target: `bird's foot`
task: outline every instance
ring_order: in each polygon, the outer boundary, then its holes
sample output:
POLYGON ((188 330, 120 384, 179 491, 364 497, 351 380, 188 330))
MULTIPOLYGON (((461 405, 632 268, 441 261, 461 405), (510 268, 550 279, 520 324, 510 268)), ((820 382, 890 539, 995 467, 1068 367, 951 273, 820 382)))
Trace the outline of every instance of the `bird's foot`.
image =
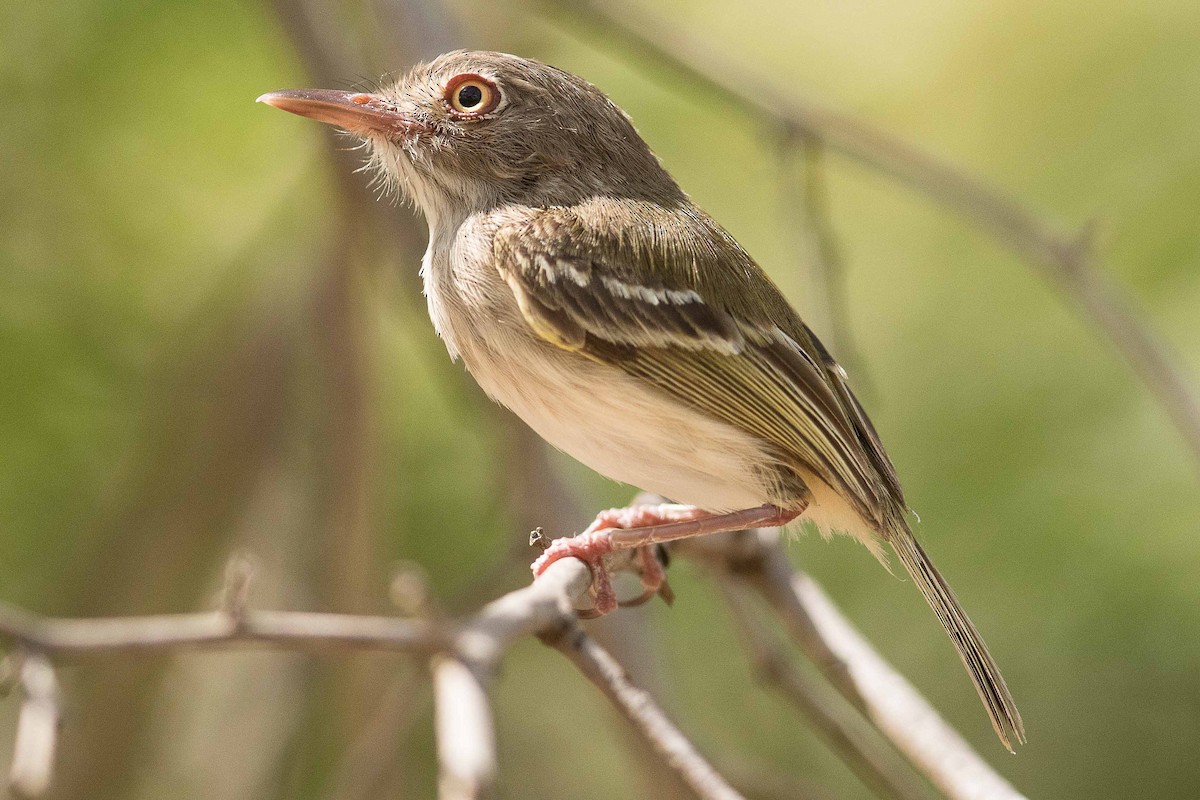
POLYGON ((601 616, 614 610, 618 605, 608 568, 604 561, 605 557, 613 552, 611 536, 608 532, 590 529, 574 537, 564 537, 553 540, 547 548, 530 566, 535 577, 539 576, 553 563, 563 558, 573 557, 585 562, 592 574, 591 590, 593 597, 593 607, 588 615, 601 616))
POLYGON ((669 603, 672 595, 665 581, 665 573, 656 551, 656 543, 759 526, 782 525, 799 515, 799 511, 788 511, 770 505, 724 514, 714 514, 692 506, 673 504, 657 504, 611 509, 601 512, 587 529, 577 536, 555 539, 531 567, 535 576, 540 576, 551 563, 565 557, 575 557, 585 562, 592 571, 594 604, 589 616, 602 616, 619 606, 605 559, 619 550, 637 550, 634 567, 640 574, 644 590, 639 597, 619 605, 638 605, 660 593, 669 603))

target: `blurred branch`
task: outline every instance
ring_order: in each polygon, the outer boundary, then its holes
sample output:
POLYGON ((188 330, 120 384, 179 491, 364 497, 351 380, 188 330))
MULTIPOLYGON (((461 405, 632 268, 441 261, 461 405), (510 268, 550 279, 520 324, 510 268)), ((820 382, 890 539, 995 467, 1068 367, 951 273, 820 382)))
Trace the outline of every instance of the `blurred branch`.
POLYGON ((772 79, 721 57, 716 49, 681 32, 680 27, 626 3, 595 0, 544 0, 543 8, 598 26, 607 42, 616 39, 652 62, 670 69, 690 83, 700 85, 773 126, 810 137, 833 149, 961 214, 1038 267, 1107 336, 1170 417, 1194 455, 1200 461, 1200 401, 1191 380, 1168 347, 1134 309, 1131 302, 1092 251, 1090 232, 1064 233, 993 186, 924 151, 852 117, 795 97, 790 87, 772 88, 772 79))
POLYGON ((437 628, 428 622, 380 616, 262 610, 243 610, 239 618, 222 611, 202 613, 91 619, 46 619, 0 603, 0 636, 55 657, 166 652, 182 648, 218 648, 237 645, 258 644, 296 650, 369 649, 429 653, 445 644, 437 628))
POLYGON ((865 363, 854 340, 846 291, 846 268, 833 226, 826 175, 824 147, 819 138, 787 127, 780 142, 780 151, 783 213, 785 217, 784 230, 797 229, 795 218, 799 219, 805 239, 795 245, 797 253, 809 252, 807 262, 828 313, 829 348, 855 377, 860 393, 870 393, 871 387, 865 363))
POLYGON ((987 764, 953 728, 947 724, 911 684, 880 656, 836 607, 815 581, 792 567, 780 545, 778 530, 759 530, 691 540, 674 545, 671 552, 700 561, 734 581, 752 587, 762 596, 796 643, 852 705, 861 710, 890 742, 947 797, 953 800, 1020 800, 1024 797, 987 764))
POLYGON ((330 789, 326 795, 327 800, 368 800, 379 797, 399 798, 399 785, 403 784, 407 767, 403 758, 402 741, 414 722, 418 710, 423 707, 424 689, 428 685, 423 672, 414 672, 406 675, 399 675, 381 698, 373 716, 357 735, 335 770, 330 789))
POLYGON ((25 696, 18 718, 9 784, 13 791, 20 797, 32 797, 42 794, 50 785, 57 742, 60 716, 58 683, 52 664, 42 653, 27 651, 19 656, 19 681, 25 696))
MULTIPOLYGON (((364 233, 364 239, 383 239, 386 248, 417 260, 424 244, 425 227, 414 214, 386 207, 376 201, 367 179, 357 173, 363 159, 358 151, 345 145, 346 140, 332 128, 322 132, 329 146, 325 150, 337 168, 333 172, 344 205, 340 228, 364 233)), ((362 62, 355 58, 343 26, 328 18, 334 13, 333 4, 323 4, 315 0, 273 0, 273 6, 309 77, 316 85, 332 87, 350 85, 353 75, 361 78, 362 62)), ((409 63, 431 54, 425 49, 436 43, 454 41, 449 16, 439 3, 428 0, 378 0, 374 10, 385 23, 394 27, 397 37, 390 37, 385 43, 386 52, 376 56, 390 63, 409 63), (420 6, 423 31, 431 38, 423 41, 405 40, 405 47, 400 44, 406 27, 395 22, 409 12, 408 6, 420 6)), ((406 290, 404 300, 411 303, 417 295, 415 281, 401 284, 406 290)))
POLYGON ((464 662, 456 658, 438 655, 433 659, 432 668, 435 703, 435 738, 440 767, 439 796, 443 800, 471 800, 491 796, 496 773, 495 733, 491 710, 485 687, 479 676, 464 662))
POLYGON ((745 596, 748 588, 720 574, 717 580, 733 618, 735 628, 763 683, 776 689, 800 711, 855 774, 882 799, 921 800, 930 796, 924 786, 908 773, 896 755, 872 739, 870 729, 853 710, 837 707, 803 674, 793 666, 787 654, 776 644, 751 611, 745 596))
MULTIPOLYGON (((320 132, 338 191, 328 219, 329 244, 307 298, 308 330, 316 357, 319 405, 314 406, 319 435, 314 438, 320 486, 316 542, 321 549, 317 584, 322 606, 340 612, 365 613, 379 610, 372 605, 382 528, 371 519, 376 503, 379 415, 375 340, 364 323, 363 309, 374 296, 366 276, 396 263, 416 265, 425 242, 425 226, 415 215, 378 202, 368 178, 359 172, 363 157, 343 135, 331 129, 320 132)), ((405 65, 429 54, 427 48, 452 39, 449 16, 437 0, 377 0, 351 4, 322 0, 270 0, 275 12, 312 84, 319 86, 345 86, 379 77, 378 64, 405 65)), ((321 684, 308 694, 312 714, 321 716, 323 724, 299 726, 296 737, 308 751, 301 759, 305 764, 317 761, 376 717, 378 699, 391 679, 378 662, 355 660, 335 672, 311 674, 321 684)), ((390 299, 415 312, 420 298, 415 268, 398 274, 390 299)))
POLYGON ((604 693, 652 749, 681 775, 686 784, 703 800, 738 800, 742 798, 699 753, 646 692, 633 684, 619 663, 585 634, 576 622, 571 620, 559 629, 542 636, 543 641, 561 652, 596 686, 604 693))

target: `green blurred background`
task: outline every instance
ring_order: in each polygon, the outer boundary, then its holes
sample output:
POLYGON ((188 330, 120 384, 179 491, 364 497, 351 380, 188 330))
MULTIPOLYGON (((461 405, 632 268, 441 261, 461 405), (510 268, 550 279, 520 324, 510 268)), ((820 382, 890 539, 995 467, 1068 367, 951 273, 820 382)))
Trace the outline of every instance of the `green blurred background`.
MULTIPOLYGON (((542 522, 565 532, 632 494, 545 450, 448 360, 425 315, 417 274, 424 228, 406 207, 365 202, 354 160, 322 127, 252 103, 262 91, 315 84, 343 87, 455 46, 498 48, 544 59, 590 78, 625 108, 683 186, 758 257, 820 332, 831 325, 783 196, 778 142, 759 123, 581 26, 545 23, 535 8, 489 2, 443 9, 428 3, 60 0, 0 5, 0 599, 49 614, 149 614, 212 607, 229 553, 248 550, 258 564, 253 603, 288 608, 387 612, 391 566, 400 558, 420 562, 445 606, 461 612, 526 581, 523 530, 542 522)), ((808 536, 789 547, 880 648, 1019 789, 1039 798, 1195 797, 1200 790, 1200 509, 1197 465, 1162 412, 1104 340, 1025 263, 959 218, 850 161, 828 159, 831 218, 846 263, 849 320, 869 385, 865 399, 924 522, 918 531, 984 632, 1023 710, 1030 741, 1014 758, 1002 753, 944 636, 910 584, 889 577, 857 544, 808 536)), ((1069 228, 1098 218, 1105 261, 1193 376, 1200 372, 1200 11, 1194 2, 824 2, 656 0, 645 7, 798 96, 815 97, 954 161, 1069 228)), ((405 658, 244 652, 87 661, 63 669, 67 703, 55 798, 278 798, 429 797, 436 782, 427 687, 405 658)), ((671 571, 679 602, 644 612, 667 706, 702 749, 734 773, 766 769, 817 787, 817 796, 865 797, 869 794, 779 699, 756 688, 711 585, 684 563, 671 571)), ((518 798, 641 797, 648 793, 624 733, 599 696, 556 655, 529 641, 515 650, 496 688, 503 796, 518 798)), ((9 757, 16 700, 0 705, 0 762, 9 757)))

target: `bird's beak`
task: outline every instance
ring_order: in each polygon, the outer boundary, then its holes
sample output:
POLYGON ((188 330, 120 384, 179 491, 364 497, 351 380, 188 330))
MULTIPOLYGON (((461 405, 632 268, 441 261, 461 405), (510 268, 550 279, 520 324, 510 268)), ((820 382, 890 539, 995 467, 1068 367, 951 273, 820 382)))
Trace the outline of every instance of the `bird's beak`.
POLYGON ((258 97, 257 101, 295 114, 312 118, 341 128, 353 134, 364 135, 375 133, 398 135, 423 132, 427 131, 427 127, 416 122, 396 110, 393 102, 376 94, 358 93, 334 90, 302 89, 271 92, 258 97))

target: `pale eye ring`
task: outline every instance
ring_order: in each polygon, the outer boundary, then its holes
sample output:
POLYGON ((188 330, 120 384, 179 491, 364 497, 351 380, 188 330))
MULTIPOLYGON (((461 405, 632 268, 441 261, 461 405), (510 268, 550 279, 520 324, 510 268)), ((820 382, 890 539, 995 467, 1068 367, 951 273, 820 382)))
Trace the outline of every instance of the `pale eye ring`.
POLYGON ((444 96, 449 107, 456 116, 468 118, 483 116, 494 110, 498 106, 501 96, 499 90, 493 82, 477 74, 465 73, 454 77, 447 83, 444 96))

